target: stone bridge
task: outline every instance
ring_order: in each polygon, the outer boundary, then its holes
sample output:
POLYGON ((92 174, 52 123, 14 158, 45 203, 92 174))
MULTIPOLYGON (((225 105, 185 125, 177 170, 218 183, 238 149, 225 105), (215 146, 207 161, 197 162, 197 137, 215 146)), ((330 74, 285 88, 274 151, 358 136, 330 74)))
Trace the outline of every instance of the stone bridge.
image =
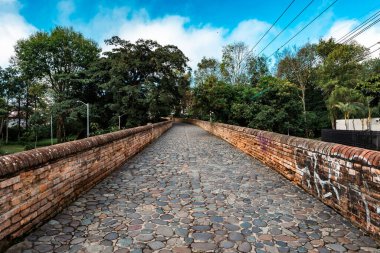
MULTIPOLYGON (((286 152, 294 152, 284 145, 281 151, 276 147, 277 156, 273 155, 275 136, 270 133, 240 133, 240 135, 255 134, 258 143, 256 156, 247 144, 247 139, 241 137, 237 146, 229 130, 219 130, 224 124, 217 126, 201 121, 195 123, 235 145, 238 149, 227 142, 194 125, 177 123, 165 133, 172 123, 143 127, 139 131, 125 132, 71 144, 63 144, 54 150, 47 148, 36 153, 27 153, 0 159, 3 177, 0 181, 0 237, 4 243, 12 241, 13 246, 7 245, 9 252, 173 252, 177 253, 194 252, 380 252, 377 202, 374 196, 361 189, 363 178, 357 179, 350 183, 349 178, 354 172, 349 170, 347 175, 336 175, 343 172, 336 167, 325 177, 320 173, 315 173, 318 164, 323 163, 320 157, 309 150, 296 150, 297 165, 287 166, 286 152), (353 194, 348 187, 354 185, 360 197, 348 198, 353 194), (134 156, 146 144, 163 133, 163 135, 134 156), (345 177, 346 185, 339 181, 339 177, 345 177), (77 172, 72 167, 81 168, 77 172), (246 153, 255 156, 259 161, 246 153), (106 156, 101 150, 106 150, 106 156), (278 164, 272 167, 274 161, 278 164)), ((343 170, 344 165, 330 157, 323 157, 343 170)))

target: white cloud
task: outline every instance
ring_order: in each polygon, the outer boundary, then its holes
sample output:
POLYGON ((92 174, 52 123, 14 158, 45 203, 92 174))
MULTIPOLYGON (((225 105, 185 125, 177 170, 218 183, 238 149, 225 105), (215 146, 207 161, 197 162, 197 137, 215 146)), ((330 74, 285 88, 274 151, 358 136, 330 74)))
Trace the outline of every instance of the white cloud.
POLYGON ((37 30, 36 28, 28 23, 19 13, 19 7, 17 1, 13 0, 0 0, 1 7, 0 10, 0 49, 0 66, 5 67, 9 65, 9 61, 10 57, 14 55, 14 46, 19 39, 27 38, 30 34, 37 30))
MULTIPOLYGON (((360 22, 356 20, 352 19, 353 20, 341 20, 334 23, 330 29, 324 39, 333 38, 338 40, 348 33, 358 25, 360 24, 360 22)), ((360 44, 366 47, 370 47, 376 43, 380 41, 380 25, 378 24, 373 26, 356 37, 354 40, 355 41, 360 44)), ((373 57, 377 57, 380 55, 375 53, 370 56, 373 57)), ((377 46, 370 48, 371 51, 379 47, 377 46)))
POLYGON ((73 1, 71 0, 63 0, 59 2, 58 1, 57 8, 59 12, 58 19, 61 24, 64 24, 69 22, 70 16, 75 10, 75 5, 73 1))
MULTIPOLYGON (((172 44, 178 46, 190 60, 189 64, 194 70, 202 57, 212 57, 221 59, 222 49, 226 44, 238 41, 243 41, 252 47, 255 43, 266 30, 270 24, 255 19, 242 21, 233 30, 228 30, 222 27, 215 27, 209 24, 194 26, 189 25, 190 20, 185 17, 173 15, 152 19, 145 9, 135 10, 126 7, 111 9, 99 7, 98 13, 87 23, 71 19, 72 14, 76 11, 76 6, 72 0, 62 0, 56 5, 59 12, 57 18, 59 25, 72 26, 76 30, 80 31, 87 37, 96 40, 104 51, 111 49, 105 45, 104 40, 116 35, 126 40, 134 42, 138 39, 150 39, 158 41, 162 45, 172 44)), ((13 47, 18 39, 25 38, 37 29, 26 22, 24 18, 19 14, 19 8, 17 0, 0 0, 0 3, 6 2, 8 7, 6 11, 0 10, 0 45, 2 49, 0 53, 0 66, 6 66, 10 57, 14 54, 13 47)), ((269 33, 266 38, 270 37, 270 34, 275 32, 275 28, 269 33)), ((264 39, 259 46, 265 44, 266 40, 264 39)))
POLYGON ((104 51, 111 49, 104 44, 103 40, 115 35, 127 40, 134 42, 140 38, 154 40, 163 45, 171 44, 176 46, 183 51, 186 56, 190 59, 189 65, 194 69, 199 61, 204 57, 212 57, 220 59, 223 46, 234 41, 245 41, 250 47, 256 42, 269 26, 270 24, 256 20, 249 20, 243 21, 234 29, 230 31, 222 27, 214 27, 208 24, 197 27, 193 26, 189 26, 189 19, 185 17, 173 15, 155 19, 151 19, 148 14, 144 9, 133 13, 130 9, 122 8, 116 9, 101 9, 99 12, 89 23, 75 26, 87 36, 96 39, 104 51))
POLYGON ((216 57, 220 52, 224 42, 223 39, 224 29, 220 28, 214 28, 210 26, 206 26, 199 28, 192 27, 184 28, 188 21, 186 18, 178 16, 168 16, 161 19, 149 20, 150 19, 141 20, 139 17, 131 20, 125 20, 117 34, 120 37, 131 41, 135 41, 141 38, 144 39, 150 39, 158 41, 162 45, 172 44, 178 46, 190 60, 189 64, 193 69, 203 56, 210 57, 216 57))
MULTIPOLYGON (((236 28, 232 31, 230 37, 229 35, 228 40, 231 42, 236 42, 243 41, 249 45, 256 44, 257 40, 263 35, 270 26, 270 24, 254 19, 251 20, 247 20, 240 22, 236 28)), ((273 27, 271 31, 272 34, 275 30, 273 27)))

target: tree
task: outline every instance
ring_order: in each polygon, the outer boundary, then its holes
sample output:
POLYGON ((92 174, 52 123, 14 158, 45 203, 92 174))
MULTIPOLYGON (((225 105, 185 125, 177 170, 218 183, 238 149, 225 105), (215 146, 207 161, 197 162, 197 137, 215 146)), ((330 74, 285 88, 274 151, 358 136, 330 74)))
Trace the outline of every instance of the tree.
POLYGON ((319 85, 324 92, 324 93, 327 98, 337 86, 343 86, 352 89, 360 82, 363 70, 363 66, 360 64, 360 60, 363 59, 367 51, 364 47, 354 43, 350 44, 337 44, 331 39, 327 41, 320 41, 317 47, 318 55, 321 63, 318 69, 319 85))
POLYGON ((357 84, 356 89, 356 90, 360 91, 364 98, 365 104, 367 107, 368 114, 367 119, 367 129, 371 130, 371 124, 372 112, 374 107, 378 106, 378 105, 380 101, 380 74, 374 74, 380 72, 370 72, 369 75, 370 77, 361 82, 357 84))
POLYGON ((287 134, 288 133, 295 135, 301 135, 302 117, 302 105, 298 98, 298 91, 296 86, 290 82, 275 78, 276 77, 266 77, 261 80, 255 89, 257 96, 255 96, 251 105, 251 109, 252 117, 248 125, 250 127, 287 134))
MULTIPOLYGON (((247 85, 256 85, 260 79, 270 74, 267 62, 267 58, 263 56, 254 56, 252 52, 245 43, 241 42, 237 42, 232 44, 226 45, 223 49, 222 61, 220 65, 220 71, 223 78, 225 82, 234 85, 240 84, 247 85)), ((203 67, 206 62, 201 62, 201 66, 203 67)))
POLYGON ((248 72, 250 80, 250 84, 254 86, 258 84, 261 79, 265 77, 270 75, 269 69, 268 66, 268 59, 263 56, 254 56, 256 57, 251 57, 249 62, 248 65, 248 72))
POLYGON ((247 45, 241 41, 237 43, 229 44, 223 48, 223 53, 222 57, 221 70, 222 75, 225 81, 233 85, 240 84, 249 84, 249 78, 248 73, 249 63, 252 57, 252 55, 247 45))
POLYGON ((105 42, 114 47, 112 51, 104 53, 107 56, 100 60, 102 64, 98 65, 99 69, 103 75, 95 78, 102 80, 99 84, 106 94, 110 94, 112 99, 108 100, 107 107, 117 115, 125 115, 122 125, 135 126, 143 124, 149 121, 158 121, 160 117, 169 115, 172 112, 180 105, 187 88, 190 84, 187 65, 188 58, 177 47, 170 45, 162 46, 156 42, 151 40, 138 40, 135 44, 117 37, 113 37, 105 42))
POLYGON ((210 118, 210 115, 213 115, 214 120, 224 122, 228 122, 230 115, 230 108, 233 100, 236 94, 235 94, 233 86, 230 85, 218 79, 214 76, 211 76, 205 80, 205 82, 194 88, 193 93, 194 99, 192 111, 194 116, 201 118, 205 120, 210 118))
POLYGON ((91 63, 97 59, 100 51, 95 42, 85 38, 81 33, 75 32, 72 28, 56 27, 50 33, 44 32, 37 32, 33 34, 27 39, 18 41, 15 47, 16 56, 15 61, 24 75, 30 79, 35 79, 42 83, 46 83, 52 91, 52 95, 56 106, 57 114, 57 136, 59 143, 65 139, 65 120, 67 116, 65 109, 66 101, 71 98, 72 86, 73 82, 79 74, 87 69, 91 63))
POLYGON ((307 44, 300 49, 299 49, 295 55, 293 56, 290 54, 280 61, 278 65, 277 72, 277 77, 284 78, 293 83, 299 88, 300 92, 300 98, 302 103, 303 111, 304 125, 305 133, 306 137, 308 133, 307 124, 307 117, 306 96, 306 91, 312 89, 316 78, 315 75, 315 71, 317 64, 317 58, 315 45, 307 44))
MULTIPOLYGON (((345 87, 341 87, 337 86, 331 93, 329 97, 326 102, 330 117, 331 122, 333 129, 336 129, 336 120, 338 117, 338 113, 336 109, 339 109, 343 114, 344 120, 348 120, 350 115, 360 108, 358 106, 363 100, 363 96, 356 90, 345 87)), ((348 123, 349 122, 345 121, 347 129, 348 129, 348 123)))
POLYGON ((203 84, 209 77, 213 76, 218 79, 220 78, 220 64, 217 59, 211 58, 207 58, 203 57, 201 61, 197 65, 198 69, 194 72, 195 86, 198 86, 203 84))
POLYGON ((18 122, 17 135, 20 139, 21 129, 21 120, 23 113, 23 101, 26 96, 26 85, 25 81, 18 71, 17 67, 10 66, 2 71, 1 80, 2 91, 2 95, 5 101, 5 111, 7 111, 5 119, 6 123, 5 136, 5 142, 8 143, 8 132, 9 134, 8 127, 9 115, 13 112, 17 112, 18 122))
POLYGON ((350 119, 350 115, 354 113, 359 109, 361 109, 360 105, 357 103, 353 103, 345 102, 347 103, 339 102, 333 106, 337 108, 343 113, 345 122, 346 130, 349 130, 349 125, 348 120, 350 119))

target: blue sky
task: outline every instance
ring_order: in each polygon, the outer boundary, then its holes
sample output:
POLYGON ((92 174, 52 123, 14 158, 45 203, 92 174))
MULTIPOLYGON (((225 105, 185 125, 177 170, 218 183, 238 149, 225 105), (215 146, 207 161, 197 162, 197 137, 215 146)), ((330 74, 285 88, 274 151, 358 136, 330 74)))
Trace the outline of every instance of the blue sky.
MULTIPOLYGON (((94 39, 104 50, 108 50, 103 41, 113 35, 117 35, 125 39, 133 41, 139 38, 152 39, 156 40, 163 44, 175 44, 191 59, 190 65, 194 68, 196 64, 203 56, 220 58, 222 49, 226 44, 238 41, 242 41, 251 46, 255 44, 260 37, 292 0, 269 0, 265 1, 251 0, 221 0, 217 1, 197 0, 91 0, 64 0, 58 1, 48 0, 0 0, 0 66, 6 66, 9 58, 13 53, 13 45, 18 39, 26 37, 37 30, 43 30, 48 31, 58 25, 71 26, 76 30, 82 32, 85 36, 94 39)), ((340 37, 376 11, 380 10, 380 0, 338 0, 336 4, 307 29, 293 40, 289 45, 301 45, 309 41, 314 42, 321 38, 340 37)), ((294 34, 330 4, 334 0, 314 0, 310 6, 263 54, 270 55, 294 34)), ((262 49, 310 0, 296 0, 286 13, 258 46, 258 50, 262 49)), ((378 24, 358 38, 359 43, 369 46, 380 40, 380 24, 378 24)))

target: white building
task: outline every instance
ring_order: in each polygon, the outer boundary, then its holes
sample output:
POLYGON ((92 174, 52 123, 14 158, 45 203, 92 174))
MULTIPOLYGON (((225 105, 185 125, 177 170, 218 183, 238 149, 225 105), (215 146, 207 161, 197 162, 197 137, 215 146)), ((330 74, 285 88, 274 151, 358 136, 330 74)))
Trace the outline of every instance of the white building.
MULTIPOLYGON (((347 123, 345 119, 336 120, 336 129, 339 130, 356 130, 358 131, 369 130, 368 127, 369 126, 367 117, 363 119, 351 119, 347 120, 347 123), (346 123, 348 124, 348 128, 346 127, 346 123)), ((370 130, 375 131, 380 131, 380 118, 372 118, 370 124, 370 130)))

